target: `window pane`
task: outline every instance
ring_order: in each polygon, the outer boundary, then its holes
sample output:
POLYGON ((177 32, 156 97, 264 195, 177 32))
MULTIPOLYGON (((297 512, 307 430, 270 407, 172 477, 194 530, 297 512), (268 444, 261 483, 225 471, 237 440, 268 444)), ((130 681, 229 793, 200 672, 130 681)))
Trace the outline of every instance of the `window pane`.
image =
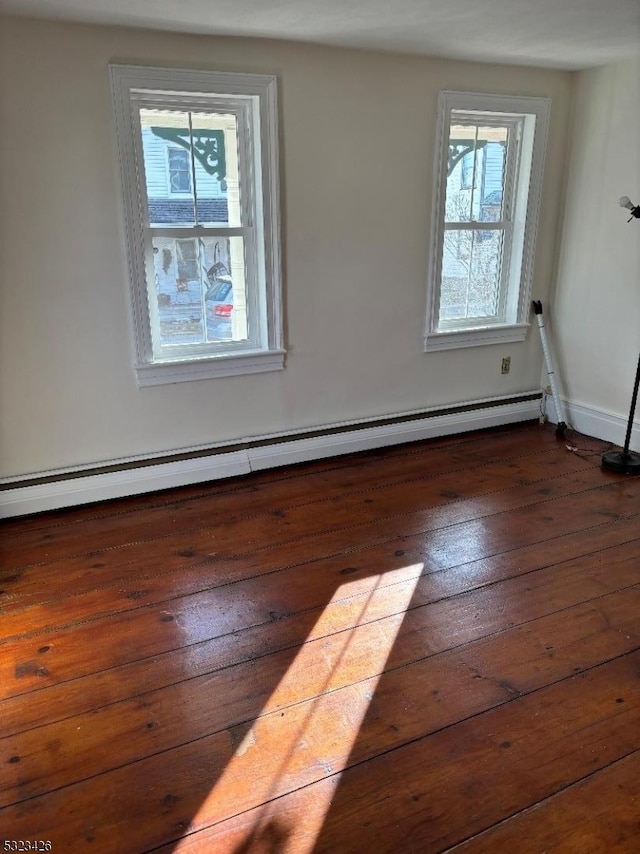
POLYGON ((444 235, 442 266, 442 281, 440 307, 440 321, 498 316, 500 304, 500 288, 504 232, 500 230, 450 229, 444 235))
POLYGON ((162 110, 142 108, 140 112, 145 179, 149 210, 149 219, 151 225, 195 225, 194 197, 191 176, 192 169, 189 139, 189 113, 184 111, 162 110))
POLYGON ((240 202, 240 181, 238 161, 238 141, 236 116, 232 114, 193 112, 191 115, 193 134, 196 180, 197 213, 199 224, 210 226, 223 226, 238 227, 242 225, 240 202))
POLYGON ((157 315, 154 337, 162 347, 248 340, 248 327, 244 247, 243 237, 219 238, 193 238, 175 239, 155 236, 153 240, 157 315))
POLYGON ((502 218, 502 206, 504 190, 506 149, 509 135, 509 128, 505 126, 485 126, 467 122, 451 124, 448 143, 448 154, 445 217, 445 222, 498 221, 502 218))
POLYGON ((169 226, 199 225, 237 227, 243 225, 241 220, 238 155, 237 120, 234 114, 142 108, 140 112, 145 178, 148 201, 150 225, 169 226))
POLYGON ((249 325, 245 271, 245 251, 244 240, 241 236, 230 238, 209 238, 201 241, 204 251, 206 274, 205 304, 208 341, 247 341, 249 336, 249 325))

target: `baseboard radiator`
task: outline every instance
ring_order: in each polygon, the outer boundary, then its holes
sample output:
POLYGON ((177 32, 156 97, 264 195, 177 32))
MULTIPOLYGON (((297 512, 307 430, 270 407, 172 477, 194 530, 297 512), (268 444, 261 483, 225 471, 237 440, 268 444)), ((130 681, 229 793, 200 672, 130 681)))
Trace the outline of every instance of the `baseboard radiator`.
POLYGON ((538 390, 513 396, 492 398, 364 420, 330 424, 307 430, 247 438, 240 441, 177 450, 169 453, 108 461, 98 464, 42 472, 0 480, 0 519, 112 499, 241 475, 260 470, 410 442, 536 419, 539 417, 542 393, 538 390))

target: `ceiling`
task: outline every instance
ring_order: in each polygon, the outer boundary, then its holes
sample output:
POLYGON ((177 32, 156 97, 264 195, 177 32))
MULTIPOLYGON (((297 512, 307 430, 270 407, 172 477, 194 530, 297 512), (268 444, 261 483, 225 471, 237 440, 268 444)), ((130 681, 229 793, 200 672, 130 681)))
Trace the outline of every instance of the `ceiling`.
POLYGON ((0 0, 2 12, 44 18, 131 26, 180 32, 288 39, 321 44, 376 49, 481 61, 571 69, 584 68, 640 56, 640 0, 0 0))

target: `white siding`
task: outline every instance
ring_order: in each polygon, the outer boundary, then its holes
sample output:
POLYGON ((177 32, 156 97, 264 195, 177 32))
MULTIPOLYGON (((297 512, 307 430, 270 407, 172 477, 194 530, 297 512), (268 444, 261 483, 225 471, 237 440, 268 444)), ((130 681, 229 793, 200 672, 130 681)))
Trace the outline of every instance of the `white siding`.
MULTIPOLYGON (((142 137, 146 175, 147 194, 149 198, 157 199, 168 198, 188 198, 190 194, 182 193, 170 193, 169 185, 168 149, 177 146, 155 135, 150 128, 143 128, 142 137)), ((226 196, 217 177, 208 173, 196 158, 195 165, 196 181, 199 198, 218 198, 226 196)))
POLYGON ((493 192, 502 189, 504 150, 503 146, 498 143, 493 143, 489 142, 485 149, 484 156, 484 190, 483 197, 486 198, 493 192))

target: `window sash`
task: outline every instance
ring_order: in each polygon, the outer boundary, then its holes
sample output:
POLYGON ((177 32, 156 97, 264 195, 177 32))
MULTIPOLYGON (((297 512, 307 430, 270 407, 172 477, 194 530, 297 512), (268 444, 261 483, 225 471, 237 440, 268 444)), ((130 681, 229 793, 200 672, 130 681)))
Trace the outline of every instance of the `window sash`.
MULTIPOLYGON (((489 223, 477 222, 447 223, 443 229, 441 257, 444 253, 444 233, 491 231, 503 233, 498 261, 500 272, 497 289, 497 306, 495 314, 475 315, 469 315, 462 318, 441 318, 442 274, 440 276, 438 292, 438 331, 454 331, 482 325, 482 326, 506 323, 508 288, 509 265, 512 230, 512 224, 506 221, 489 223)), ((442 271, 442 256, 439 267, 442 271)))
MULTIPOLYGON (((256 284, 256 261, 255 228, 237 228, 230 234, 231 229, 198 227, 194 228, 166 229, 146 227, 144 240, 148 311, 151 337, 151 351, 154 363, 159 363, 201 358, 209 356, 260 349, 261 341, 259 315, 259 296, 256 284), (160 320, 155 287, 155 263, 152 238, 156 237, 171 237, 182 240, 203 238, 207 236, 242 236, 244 243, 246 304, 248 333, 247 340, 166 345, 160 344, 160 320)), ((206 326, 206 311, 203 311, 203 322, 206 326)))
MULTIPOLYGON (((443 144, 439 169, 441 185, 441 205, 437 244, 436 287, 433 299, 434 330, 440 332, 461 330, 481 326, 503 324, 507 323, 507 313, 513 229, 512 218, 516 200, 518 157, 522 132, 523 117, 511 114, 497 114, 490 110, 462 111, 452 105, 447 109, 443 129, 443 144), (466 221, 447 221, 445 212, 448 170, 448 146, 453 126, 465 126, 477 130, 482 127, 508 127, 504 169, 501 210, 503 215, 500 220, 487 222, 474 219, 466 221), (444 243, 445 233, 452 231, 503 231, 500 262, 500 273, 496 314, 452 319, 442 318, 441 313, 444 243)), ((472 190, 476 184, 477 150, 474 148, 472 190)))
MULTIPOLYGON (((240 222, 242 227, 251 227, 255 225, 257 217, 257 206, 261 200, 255 195, 259 190, 254 169, 255 155, 253 148, 253 140, 256 130, 252 125, 251 102, 246 99, 240 101, 229 96, 228 102, 220 98, 204 99, 200 96, 167 95, 146 92, 131 94, 131 117, 135 133, 135 154, 141 179, 145 172, 145 166, 140 115, 142 109, 163 109, 184 112, 197 112, 214 114, 235 115, 237 131, 237 154, 239 167, 240 222)), ((143 223, 149 226, 150 220, 146 181, 139 179, 138 186, 140 212, 143 223)), ((203 227, 198 223, 197 184, 195 180, 194 157, 190 154, 190 160, 192 173, 190 194, 194 199, 194 225, 183 226, 186 228, 203 227)))
MULTIPOLYGON (((257 251, 255 233, 257 195, 254 186, 252 118, 250 112, 250 100, 229 98, 173 95, 147 92, 131 94, 131 111, 135 140, 135 155, 138 166, 138 193, 140 218, 143 224, 143 247, 145 262, 146 296, 146 309, 149 326, 146 347, 146 361, 159 364, 183 360, 198 359, 262 349, 264 345, 261 332, 257 251), (193 154, 189 156, 192 173, 191 181, 195 224, 165 227, 151 226, 142 137, 141 110, 146 108, 215 114, 232 115, 236 116, 241 226, 204 226, 198 223, 198 203, 193 154), (156 236, 173 237, 180 239, 241 236, 244 240, 246 304, 248 336, 246 340, 165 345, 160 344, 160 322, 155 287, 155 270, 152 239, 156 236)), ((206 325, 206 311, 202 320, 206 325)))

